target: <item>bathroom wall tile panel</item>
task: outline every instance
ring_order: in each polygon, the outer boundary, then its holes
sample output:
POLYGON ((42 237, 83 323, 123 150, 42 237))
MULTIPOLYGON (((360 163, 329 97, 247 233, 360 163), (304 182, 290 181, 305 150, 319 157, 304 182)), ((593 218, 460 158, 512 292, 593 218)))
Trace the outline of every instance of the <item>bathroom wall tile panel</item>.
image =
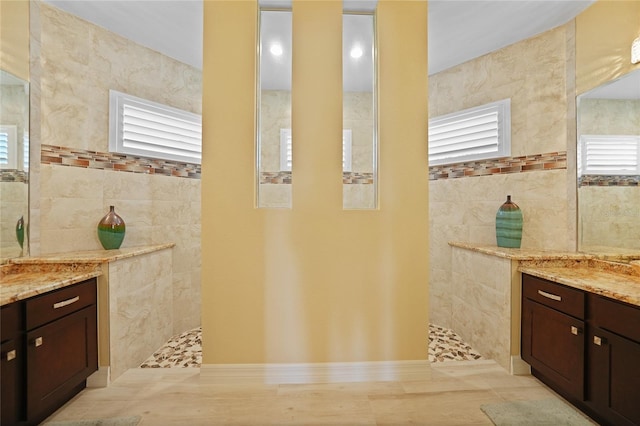
POLYGON ((198 311, 193 309, 194 301, 200 300, 200 287, 193 287, 191 284, 192 279, 190 270, 185 272, 174 273, 172 289, 173 305, 173 334, 177 334, 189 329, 190 326, 195 323, 198 325, 200 320, 198 311))
POLYGON ((42 191, 47 197, 56 198, 78 198, 101 199, 104 188, 104 172, 101 170, 90 170, 74 167, 57 167, 49 165, 43 165, 41 169, 42 183, 42 191))
MULTIPOLYGON (((32 161, 32 225, 31 241, 34 254, 100 249, 94 226, 111 204, 116 206, 128 225, 124 246, 153 244, 170 240, 180 246, 179 250, 197 251, 200 244, 199 233, 193 229, 200 224, 200 189, 199 170, 191 165, 150 162, 145 159, 108 154, 108 90, 113 89, 195 112, 201 112, 201 71, 129 41, 110 32, 43 3, 32 4, 32 26, 37 25, 33 41, 41 36, 42 44, 33 47, 39 49, 39 58, 33 65, 32 95, 41 97, 33 101, 32 112, 40 115, 41 126, 33 126, 31 133, 33 148, 58 147, 42 157, 42 172, 38 171, 41 162, 32 161), (47 155, 68 162, 70 166, 47 164, 47 155), (167 202, 160 205, 169 215, 154 212, 154 201, 167 202), (174 229, 170 226, 176 218, 184 228, 174 229), (163 173, 194 178, 190 179, 159 175, 163 173), (74 218, 80 225, 69 227, 74 218), (55 79, 43 77, 55 75, 55 79)), ((189 282, 194 292, 199 288, 200 258, 195 258, 183 268, 195 268, 187 275, 199 279, 189 282)), ((192 302, 189 307, 192 313, 190 329, 199 325, 199 302, 192 302)))
POLYGON ((281 184, 277 185, 265 184, 260 184, 260 205, 264 207, 277 208, 289 208, 291 205, 291 190, 292 192, 291 184, 281 184))
POLYGON ((375 185, 363 184, 350 184, 346 185, 343 185, 343 207, 346 209, 371 209, 375 208, 375 185))
POLYGON ((171 250, 165 250, 155 253, 111 263, 109 267, 110 286, 111 332, 111 380, 116 378, 129 368, 135 368, 167 340, 173 333, 172 325, 173 319, 171 250))
POLYGON ((109 173, 106 177, 104 187, 104 197, 110 199, 149 201, 153 199, 152 192, 153 179, 157 179, 159 177, 141 173, 109 173))

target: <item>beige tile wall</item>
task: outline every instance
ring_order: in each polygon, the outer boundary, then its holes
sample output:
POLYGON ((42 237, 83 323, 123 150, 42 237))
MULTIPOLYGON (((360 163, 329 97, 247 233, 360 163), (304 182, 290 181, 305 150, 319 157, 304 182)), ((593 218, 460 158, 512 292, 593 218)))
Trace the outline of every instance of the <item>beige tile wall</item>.
POLYGON ((110 263, 108 272, 109 276, 110 338, 110 378, 112 382, 128 369, 137 367, 156 350, 162 346, 173 334, 173 321, 174 317, 171 313, 175 291, 171 288, 176 286, 171 280, 172 258, 172 251, 169 249, 144 255, 120 260, 110 263))
POLYGON ((590 247, 610 247, 638 249, 640 240, 640 196, 640 186, 583 186, 579 190, 579 236, 581 244, 581 249, 588 251, 590 247))
MULTIPOLYGON (((113 89, 201 114, 201 71, 176 61, 45 4, 37 3, 31 30, 40 56, 32 60, 32 78, 36 91, 35 117, 40 124, 34 131, 37 146, 44 144, 104 152, 108 151, 108 90, 113 89)), ((200 325, 200 180, 196 179, 41 164, 32 179, 32 226, 36 226, 33 255, 101 248, 96 235, 96 225, 112 204, 128 225, 123 247, 168 242, 177 243, 173 251, 172 315, 174 319, 173 334, 200 325)))
MULTIPOLYGON (((568 151, 568 164, 575 147, 574 114, 569 105, 574 102, 572 77, 574 58, 572 44, 574 28, 572 23, 515 44, 429 77, 429 115, 436 116, 506 98, 511 98, 512 156, 568 151)), ((524 216, 523 248, 567 249, 575 244, 575 220, 571 213, 576 194, 572 196, 570 170, 557 169, 454 179, 434 180, 430 181, 430 321, 442 326, 453 327, 455 318, 471 306, 463 306, 454 300, 453 294, 477 288, 472 279, 463 281, 452 271, 451 250, 447 241, 463 241, 486 244, 495 244, 495 214, 508 195, 522 208, 524 216)), ((479 273, 489 266, 477 264, 479 273)), ((483 307, 476 305, 479 316, 483 307)))

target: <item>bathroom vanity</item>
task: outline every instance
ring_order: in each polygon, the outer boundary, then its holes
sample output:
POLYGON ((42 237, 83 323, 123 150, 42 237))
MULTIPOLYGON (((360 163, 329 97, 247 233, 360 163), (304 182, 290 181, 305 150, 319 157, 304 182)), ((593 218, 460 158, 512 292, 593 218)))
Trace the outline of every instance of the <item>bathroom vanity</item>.
POLYGON ((85 387, 104 387, 128 369, 137 367, 173 334, 171 303, 172 261, 172 243, 160 245, 56 254, 39 257, 25 257, 13 259, 0 267, 1 335, 2 425, 37 424, 85 387))
POLYGON ((600 423, 615 425, 640 425, 640 408, 636 391, 640 386, 640 273, 630 265, 592 260, 522 266, 522 307, 521 358, 531 365, 532 374, 600 423))
POLYGON ((39 286, 37 278, 30 282, 29 276, 41 275, 31 272, 7 275, 3 273, 1 317, 1 354, 0 373, 2 390, 1 397, 1 421, 3 425, 24 425, 38 424, 86 386, 86 379, 98 368, 97 341, 97 282, 93 272, 82 271, 56 274, 57 278, 39 286))

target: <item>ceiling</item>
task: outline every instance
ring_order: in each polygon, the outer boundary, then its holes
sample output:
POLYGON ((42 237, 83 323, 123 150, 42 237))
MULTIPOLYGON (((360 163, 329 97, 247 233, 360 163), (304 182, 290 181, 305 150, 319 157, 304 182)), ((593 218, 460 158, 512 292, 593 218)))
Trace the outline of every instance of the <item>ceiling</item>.
MULTIPOLYGON (((596 0, 430 0, 429 5, 428 27, 429 59, 429 74, 433 74, 543 32, 569 21, 596 0)), ((198 68, 202 69, 203 0, 43 0, 50 4, 123 36, 133 41, 198 68)), ((344 6, 350 10, 365 9, 371 10, 378 0, 347 0, 344 6)), ((271 6, 287 6, 291 1, 283 0, 260 0, 261 4, 271 6)))

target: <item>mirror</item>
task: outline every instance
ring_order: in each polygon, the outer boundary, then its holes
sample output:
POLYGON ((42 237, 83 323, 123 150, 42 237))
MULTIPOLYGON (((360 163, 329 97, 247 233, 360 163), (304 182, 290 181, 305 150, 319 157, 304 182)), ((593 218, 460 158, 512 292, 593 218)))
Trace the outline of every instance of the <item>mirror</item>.
POLYGON ((374 13, 355 13, 343 14, 343 165, 343 209, 375 209, 377 204, 376 190, 377 174, 376 81, 375 65, 376 61, 375 30, 374 13))
POLYGON ((582 252, 616 255, 625 255, 640 258, 640 70, 636 70, 620 78, 581 95, 577 97, 578 181, 578 250, 582 252))
POLYGON ((28 254, 28 239, 27 230, 29 214, 28 196, 29 168, 29 83, 7 72, 0 70, 0 178, 0 258, 3 264, 9 259, 22 256, 28 254))
POLYGON ((291 115, 292 29, 292 15, 290 10, 275 10, 261 9, 259 17, 259 86, 257 91, 259 95, 257 148, 257 173, 258 179, 257 204, 258 208, 291 208, 292 154, 293 145, 291 135, 291 115))

